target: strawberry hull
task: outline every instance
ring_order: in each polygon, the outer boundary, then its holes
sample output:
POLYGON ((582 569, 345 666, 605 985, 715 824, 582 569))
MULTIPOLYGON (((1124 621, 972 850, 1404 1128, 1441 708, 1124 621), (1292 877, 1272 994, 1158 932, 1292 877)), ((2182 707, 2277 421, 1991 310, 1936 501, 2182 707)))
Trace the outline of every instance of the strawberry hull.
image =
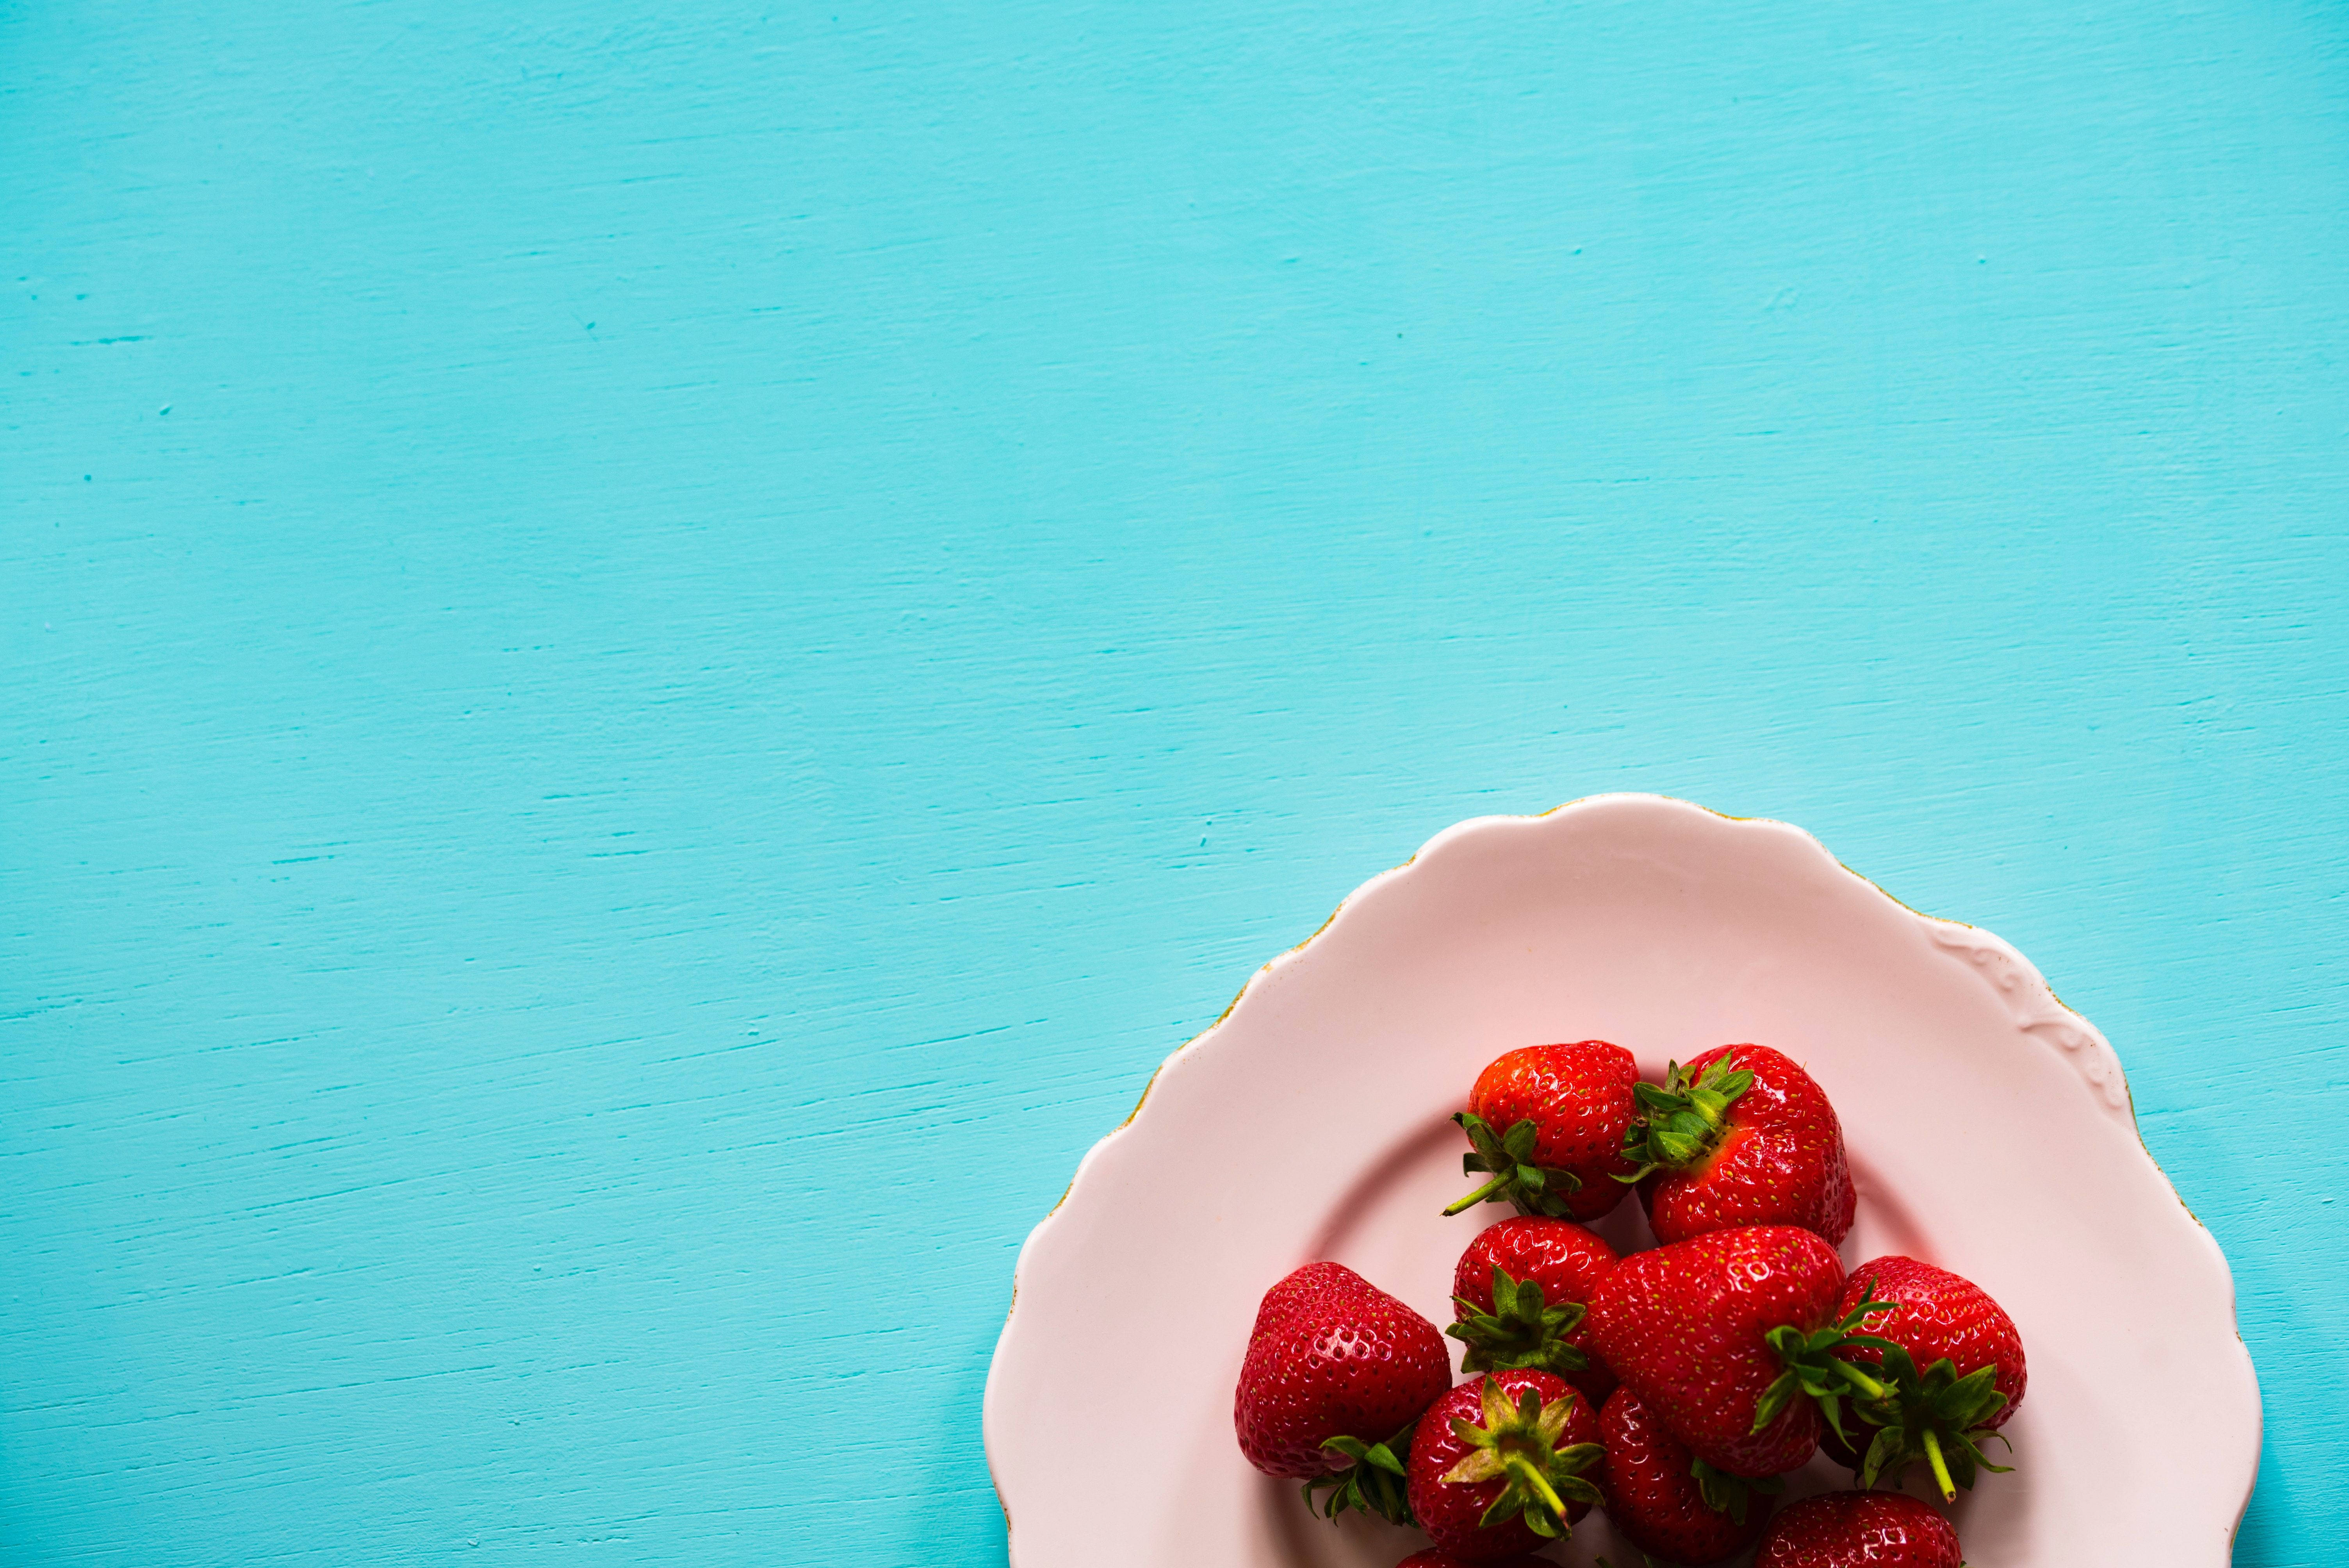
POLYGON ((1793 1226, 1763 1226, 1716 1232, 1626 1258, 1598 1284, 1588 1306, 1593 1342, 1611 1369, 1698 1459, 1732 1476, 1757 1479, 1781 1474, 1802 1465, 1816 1449, 1823 1423, 1813 1400, 1794 1398, 1756 1432, 1752 1426, 1763 1399, 1785 1369, 1766 1336, 1775 1328, 1814 1331, 1833 1321, 1846 1277, 1833 1248, 1815 1232, 1793 1226))
MULTIPOLYGON (((1481 1398, 1489 1382, 1509 1401, 1520 1401, 1529 1393, 1547 1408, 1564 1401, 1564 1421, 1553 1442, 1558 1450, 1598 1442, 1599 1423, 1587 1400, 1553 1375, 1531 1369, 1512 1369, 1487 1374, 1458 1384, 1428 1409, 1413 1437, 1407 1468, 1412 1514, 1439 1549, 1467 1563, 1494 1563, 1538 1550, 1546 1541, 1518 1514, 1487 1524, 1481 1522, 1506 1488, 1504 1480, 1464 1482, 1444 1479, 1478 1449, 1460 1435, 1460 1423, 1491 1429, 1495 1422, 1481 1398)), ((1557 1524, 1561 1532, 1587 1512, 1590 1503, 1568 1494, 1566 1513, 1557 1524)), ((1584 1448, 1581 1451, 1595 1460, 1596 1450, 1584 1448)))
MULTIPOLYGON (((1506 1218, 1479 1233, 1462 1254, 1454 1276, 1456 1323, 1469 1320, 1472 1308, 1486 1314, 1495 1310, 1494 1269, 1497 1266, 1514 1280, 1539 1284, 1548 1305, 1586 1305, 1598 1283, 1617 1265, 1620 1257, 1603 1239, 1574 1222, 1537 1217, 1506 1218)), ((1578 1368, 1548 1367, 1585 1395, 1595 1409, 1603 1405, 1617 1381, 1591 1345, 1587 1319, 1566 1333, 1565 1343, 1582 1354, 1588 1365, 1578 1368)))

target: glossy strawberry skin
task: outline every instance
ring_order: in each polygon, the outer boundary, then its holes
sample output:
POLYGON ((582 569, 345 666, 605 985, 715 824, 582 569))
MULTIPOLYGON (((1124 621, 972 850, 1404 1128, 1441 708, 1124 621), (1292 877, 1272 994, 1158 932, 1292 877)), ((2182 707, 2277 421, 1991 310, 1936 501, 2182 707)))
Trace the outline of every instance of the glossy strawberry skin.
POLYGON ((1375 1292, 1375 1287, 1355 1272, 1332 1261, 1308 1263, 1277 1282, 1263 1296, 1251 1335, 1251 1344, 1297 1314, 1330 1296, 1350 1297, 1375 1292))
POLYGON ((1756 1434, 1750 1429, 1762 1396, 1783 1368, 1764 1336, 1773 1327, 1789 1325, 1807 1332, 1829 1321, 1841 1293, 1845 1275, 1834 1250, 1815 1232, 1788 1225, 1720 1231, 1625 1258, 1594 1290, 1588 1318, 1594 1343, 1615 1374, 1698 1458, 1732 1475, 1759 1479, 1795 1469, 1815 1451, 1822 1424, 1815 1402, 1798 1397, 1756 1434))
MULTIPOLYGON (((1837 1311, 1841 1316, 1870 1298, 1893 1302, 1893 1308, 1870 1314, 1858 1326, 1859 1333, 1884 1337, 1908 1350, 1920 1372, 1947 1357, 1961 1377, 1987 1365, 1994 1368, 1992 1383, 2007 1400, 1982 1426, 1994 1429, 2009 1419, 2024 1397, 2028 1372, 2020 1336, 2011 1318, 1988 1294, 1959 1274, 1894 1253, 1863 1264, 1851 1272, 1837 1311)), ((1881 1365, 1881 1352, 1855 1345, 1837 1352, 1846 1359, 1863 1365, 1881 1365)))
POLYGON ((1429 1548, 1411 1554, 1397 1564, 1397 1568, 1554 1568, 1547 1560, 1526 1555, 1514 1556, 1501 1560, 1496 1563, 1472 1564, 1469 1560, 1438 1548, 1429 1548))
MULTIPOLYGON (((1530 1387, 1543 1403, 1570 1398, 1574 1402, 1557 1446, 1598 1441, 1599 1424, 1587 1401, 1558 1378, 1534 1369, 1510 1369, 1474 1377, 1456 1386, 1427 1409, 1413 1438, 1408 1463, 1408 1488, 1413 1514, 1438 1547, 1470 1563, 1489 1563, 1538 1549, 1545 1542, 1518 1516, 1485 1528, 1479 1519, 1504 1489, 1504 1482, 1445 1483, 1439 1479, 1472 1451, 1451 1428, 1454 1418, 1478 1423, 1482 1386, 1488 1376, 1514 1400, 1530 1387)), ((1568 1522, 1578 1520, 1588 1511, 1588 1504, 1568 1501, 1568 1522)))
POLYGON ((1754 1073, 1754 1082, 1726 1110, 1726 1132, 1705 1161, 1682 1172, 1659 1171, 1640 1183, 1651 1229, 1664 1245, 1716 1230, 1764 1225, 1798 1225, 1839 1243, 1852 1225, 1857 1204, 1838 1118, 1819 1086, 1795 1061, 1768 1047, 1747 1044, 1717 1047, 1687 1064, 1691 1077, 1733 1052, 1736 1067, 1754 1073))
POLYGON ((1750 1501, 1744 1524, 1707 1507, 1691 1472, 1691 1453, 1629 1387, 1619 1388, 1599 1412, 1600 1438, 1606 1454, 1597 1473, 1609 1522, 1645 1553, 1692 1568, 1722 1562, 1750 1545, 1761 1535, 1769 1516, 1770 1499, 1757 1495, 1750 1501))
POLYGON ((1880 1491, 1845 1491, 1818 1495, 1790 1505, 1771 1522, 1755 1559, 1754 1568, 1961 1568, 1958 1534, 1947 1521, 1925 1503, 1899 1493, 1880 1491))
MULTIPOLYGON (((1454 1270, 1454 1295, 1487 1313, 1493 1309, 1493 1267, 1498 1264, 1514 1280, 1539 1282, 1547 1304, 1588 1303, 1593 1286, 1620 1261, 1612 1246, 1575 1222, 1520 1215, 1501 1221, 1480 1233, 1467 1246, 1454 1270)), ((1590 1343, 1588 1319, 1566 1336, 1568 1343, 1583 1351, 1592 1363, 1587 1369, 1565 1375, 1565 1380, 1584 1394, 1596 1409, 1615 1387, 1616 1378, 1590 1343)), ((1455 1306, 1455 1322, 1466 1318, 1468 1310, 1455 1306)))
POLYGON ((1432 1324, 1396 1299, 1335 1264, 1312 1264, 1316 1275, 1299 1283, 1294 1274, 1269 1291, 1246 1355, 1235 1396, 1235 1423, 1243 1453, 1257 1469, 1276 1476, 1304 1480, 1344 1467, 1347 1461, 1319 1447, 1329 1437, 1351 1436, 1374 1444, 1392 1437, 1445 1391, 1452 1371, 1444 1340, 1432 1324))
POLYGON ((1637 1168, 1622 1158, 1623 1137, 1638 1111, 1632 1089, 1640 1075, 1631 1053, 1608 1042, 1594 1040, 1525 1047, 1506 1053, 1485 1068, 1473 1087, 1468 1109, 1499 1133, 1527 1119, 1540 1129, 1533 1163, 1570 1171, 1582 1184, 1566 1200, 1572 1218, 1587 1222, 1610 1212, 1629 1189, 1613 1176, 1630 1177, 1637 1168))

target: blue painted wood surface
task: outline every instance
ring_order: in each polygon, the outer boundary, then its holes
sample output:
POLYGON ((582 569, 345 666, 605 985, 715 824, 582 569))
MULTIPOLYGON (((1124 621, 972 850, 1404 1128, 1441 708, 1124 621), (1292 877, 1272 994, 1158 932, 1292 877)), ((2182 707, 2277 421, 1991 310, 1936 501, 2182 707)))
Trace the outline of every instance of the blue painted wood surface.
POLYGON ((7 369, 0 731, 0 1556, 36 1563, 992 1563, 1004 1544, 978 1439, 978 1394, 1020 1239, 1165 1055, 1350 888, 1457 818, 1636 787, 1797 821, 1904 899, 2013 939, 2121 1050, 2147 1140, 2232 1258, 2270 1423, 2242 1568, 2349 1561, 2342 1121, 2349 1118, 2344 289, 2349 21, 2325 5, 1296 5, 877 6, 354 4, 99 8, 24 0, 0 9, 7 369))

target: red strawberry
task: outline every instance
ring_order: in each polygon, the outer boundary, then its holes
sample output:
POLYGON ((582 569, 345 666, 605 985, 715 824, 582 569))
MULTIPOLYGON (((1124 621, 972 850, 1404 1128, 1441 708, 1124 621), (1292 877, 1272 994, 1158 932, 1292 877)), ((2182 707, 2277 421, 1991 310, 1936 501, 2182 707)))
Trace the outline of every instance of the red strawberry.
POLYGON ((2013 1321, 1988 1294, 1956 1274, 1896 1253, 1861 1264, 1847 1280, 1838 1310, 1848 1314, 1870 1300, 1892 1305, 1860 1318, 1859 1331, 1898 1348, 1853 1343, 1837 1354, 1879 1377, 1891 1389, 1887 1398, 1860 1405, 1862 1418, 1878 1429, 1857 1466, 1862 1486, 1872 1487, 1920 1460, 1929 1464, 1945 1501, 1954 1499, 1958 1486, 1972 1487, 1978 1469, 2006 1470, 1987 1460, 1979 1444, 2010 1418, 2023 1398, 2028 1377, 2022 1343, 2013 1321))
POLYGON ((1786 1225, 1720 1231, 1626 1258, 1597 1284, 1588 1305, 1592 1344, 1618 1376, 1696 1457, 1732 1476, 1758 1480, 1800 1466, 1816 1449, 1823 1411, 1839 1420, 1840 1400, 1853 1394, 1880 1398, 1882 1383, 1833 1354, 1852 1327, 1833 1316, 1845 1280, 1835 1250, 1814 1232, 1786 1225))
POLYGON ((1413 1421, 1450 1385, 1450 1363, 1442 1337, 1428 1321, 1348 1269, 1324 1262, 1297 1271, 1268 1291, 1241 1370, 1235 1398, 1235 1419, 1241 1449, 1251 1463, 1268 1474, 1306 1480, 1309 1504, 1319 1486, 1337 1487, 1327 1506, 1332 1517, 1354 1506, 1402 1522, 1408 1519, 1401 1452, 1413 1421))
POLYGON ((1614 1209, 1636 1167, 1623 1157, 1626 1136, 1636 1116, 1637 1064, 1629 1052, 1608 1042, 1595 1040, 1519 1048, 1496 1058, 1481 1072, 1471 1092, 1469 1109, 1454 1118, 1467 1133, 1475 1151, 1463 1158, 1465 1173, 1491 1175, 1480 1187, 1444 1211, 1454 1215, 1481 1202, 1511 1202, 1522 1212, 1590 1221, 1614 1209))
POLYGON ((1414 1434, 1409 1465, 1409 1498, 1414 1517, 1438 1546, 1470 1563, 1488 1563, 1537 1548, 1545 1539, 1563 1536, 1599 1497, 1596 1488, 1583 1474, 1601 1458, 1595 1441, 1599 1426, 1585 1399, 1557 1377, 1538 1370, 1512 1368, 1463 1382, 1428 1408, 1414 1434))
POLYGON ((1962 1568, 1958 1537, 1952 1526, 1926 1504, 1897 1492, 1844 1491, 1809 1497, 1786 1508, 1772 1522, 1755 1559, 1754 1568, 1962 1568))
POLYGON ((1584 1315, 1591 1287, 1619 1261, 1613 1248, 1586 1228, 1566 1220, 1520 1216, 1504 1220, 1478 1233, 1463 1253, 1454 1274, 1455 1324, 1444 1331, 1467 1345, 1464 1373, 1528 1366, 1552 1372, 1581 1391, 1594 1407, 1603 1403, 1617 1380, 1589 1352, 1584 1315))
MULTIPOLYGON (((1476 1568, 1469 1561, 1451 1553, 1436 1548, 1429 1548, 1413 1553, 1397 1564, 1397 1568, 1476 1568)), ((1508 1557, 1496 1564, 1488 1564, 1485 1568, 1553 1568, 1546 1560, 1527 1555, 1508 1557)))
POLYGON ((1851 1228, 1856 1204, 1839 1121, 1820 1087, 1794 1061, 1766 1047, 1740 1045, 1719 1047, 1671 1068, 1666 1086, 1640 1085, 1640 1120, 1626 1135, 1623 1151, 1635 1171, 1658 1242, 1668 1244, 1715 1230, 1756 1225, 1798 1224, 1838 1243, 1851 1228))
POLYGON ((1720 1562, 1750 1546, 1761 1534, 1772 1506, 1767 1497, 1752 1494, 1781 1490, 1778 1480, 1749 1482, 1726 1476, 1696 1460, 1629 1387, 1619 1388, 1599 1412, 1600 1441, 1605 1454, 1597 1472, 1609 1520, 1646 1553, 1695 1568, 1720 1562))

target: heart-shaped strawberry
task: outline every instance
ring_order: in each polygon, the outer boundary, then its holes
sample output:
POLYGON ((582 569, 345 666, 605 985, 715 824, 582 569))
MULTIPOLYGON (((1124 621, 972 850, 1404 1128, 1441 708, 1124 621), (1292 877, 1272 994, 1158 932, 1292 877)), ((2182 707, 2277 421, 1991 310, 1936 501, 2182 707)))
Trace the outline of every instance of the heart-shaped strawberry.
POLYGON ((1524 1047, 1505 1054, 1485 1067, 1472 1088, 1468 1110, 1454 1117, 1468 1136, 1474 1151, 1464 1157, 1464 1172, 1482 1179, 1476 1188, 1444 1211, 1454 1215, 1480 1202, 1511 1202, 1521 1214, 1594 1220, 1619 1203, 1635 1166, 1624 1157, 1625 1138, 1637 1117, 1638 1065, 1629 1051, 1609 1042, 1591 1040, 1524 1047))

